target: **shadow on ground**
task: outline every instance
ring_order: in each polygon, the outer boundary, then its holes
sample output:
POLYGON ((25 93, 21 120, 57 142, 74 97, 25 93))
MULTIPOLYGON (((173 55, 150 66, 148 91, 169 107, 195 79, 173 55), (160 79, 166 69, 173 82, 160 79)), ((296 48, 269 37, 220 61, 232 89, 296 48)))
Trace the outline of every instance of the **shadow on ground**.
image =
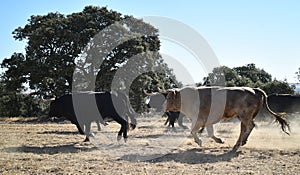
POLYGON ((19 147, 15 147, 7 148, 4 150, 7 152, 20 152, 38 154, 47 154, 51 155, 63 153, 72 153, 85 152, 89 152, 97 149, 97 148, 91 145, 87 146, 80 146, 76 143, 73 143, 69 144, 52 146, 28 146, 24 145, 19 147))
POLYGON ((37 134, 51 134, 66 135, 77 135, 80 133, 77 131, 46 131, 42 132, 37 132, 37 134))
POLYGON ((229 150, 231 149, 225 148, 220 148, 216 149, 212 148, 198 149, 200 148, 195 148, 193 149, 184 151, 177 153, 171 153, 163 155, 157 154, 140 155, 136 154, 126 155, 122 156, 119 160, 123 160, 137 162, 141 161, 154 163, 159 162, 165 162, 174 161, 180 163, 195 164, 212 163, 226 161, 231 161, 231 159, 238 156, 241 152, 233 152, 229 150))

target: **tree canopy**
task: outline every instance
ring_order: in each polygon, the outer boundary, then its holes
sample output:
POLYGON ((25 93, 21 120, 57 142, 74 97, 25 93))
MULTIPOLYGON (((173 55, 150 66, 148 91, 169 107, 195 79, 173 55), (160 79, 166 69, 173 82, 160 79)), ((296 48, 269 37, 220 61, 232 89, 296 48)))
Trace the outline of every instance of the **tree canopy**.
POLYGON ((300 81, 300 69, 299 67, 297 72, 295 72, 296 76, 296 77, 298 80, 299 83, 300 81))
POLYGON ((213 69, 212 73, 209 73, 207 77, 205 77, 203 85, 216 86, 235 86, 242 87, 240 86, 253 87, 258 87, 266 91, 267 94, 277 93, 286 94, 294 94, 294 87, 290 86, 286 81, 279 81, 275 79, 273 81, 271 75, 262 69, 256 67, 255 64, 251 63, 244 66, 237 67, 231 68, 224 66, 217 67, 213 69))
MULTIPOLYGON (((179 85, 171 69, 169 69, 163 61, 158 51, 160 47, 160 42, 158 36, 158 31, 153 26, 131 16, 125 16, 118 12, 103 7, 87 6, 81 12, 64 15, 57 12, 44 15, 34 15, 29 18, 27 24, 23 27, 19 27, 13 31, 13 37, 17 40, 27 40, 26 51, 25 55, 21 53, 15 53, 9 58, 5 58, 0 66, 5 69, 3 77, 7 88, 11 91, 20 92, 26 88, 33 92, 33 94, 46 98, 53 97, 58 97, 66 93, 71 93, 75 75, 81 82, 90 76, 94 76, 95 80, 94 85, 94 89, 88 89, 92 86, 88 84, 84 90, 94 90, 96 91, 111 90, 111 84, 116 74, 120 68, 125 68, 126 63, 134 57, 135 61, 126 72, 129 76, 140 71, 141 75, 136 76, 131 82, 126 82, 126 80, 116 81, 126 85, 135 100, 143 98, 143 89, 152 89, 159 85, 162 88, 169 88, 179 85), (83 63, 75 60, 84 54, 87 54, 83 63), (97 48, 97 54, 89 52, 94 51, 91 47, 97 48), (75 70, 80 70, 81 75, 77 76, 75 70), (101 62, 101 65, 95 64, 101 62), (96 34, 101 33, 101 36, 96 34)), ((121 78, 126 79, 126 75, 121 78)))

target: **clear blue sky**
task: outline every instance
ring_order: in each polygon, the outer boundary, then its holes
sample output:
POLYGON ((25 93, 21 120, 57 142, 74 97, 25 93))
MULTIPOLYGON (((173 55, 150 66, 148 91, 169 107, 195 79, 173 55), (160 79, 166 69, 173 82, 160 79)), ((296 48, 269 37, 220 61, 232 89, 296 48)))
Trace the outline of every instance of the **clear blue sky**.
POLYGON ((1 36, 0 51, 0 62, 4 57, 9 57, 15 52, 24 52, 24 47, 26 43, 14 40, 11 33, 16 28, 20 26, 24 26, 31 15, 46 14, 49 12, 58 12, 65 14, 82 11, 86 5, 106 6, 110 9, 115 10, 123 14, 132 15, 136 17, 151 16, 162 16, 172 18, 180 21, 190 26, 199 32, 206 40, 214 51, 218 58, 221 65, 225 65, 231 67, 244 65, 250 63, 254 63, 268 72, 276 79, 281 80, 287 78, 288 82, 296 82, 295 73, 300 66, 300 1, 264 0, 238 0, 234 1, 230 0, 213 0, 209 1, 195 0, 186 1, 180 0, 155 0, 143 1, 133 0, 129 1, 105 0, 77 0, 71 1, 45 0, 41 1, 35 0, 20 1, 12 0, 2 2, 0 13, 1 36))

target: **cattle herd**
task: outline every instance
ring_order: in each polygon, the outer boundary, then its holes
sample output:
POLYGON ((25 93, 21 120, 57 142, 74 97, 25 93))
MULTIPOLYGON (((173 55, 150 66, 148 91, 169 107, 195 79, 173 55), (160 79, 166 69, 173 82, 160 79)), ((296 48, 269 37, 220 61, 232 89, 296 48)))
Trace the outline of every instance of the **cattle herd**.
MULTIPOLYGON (((180 89, 171 89, 157 92, 145 93, 148 96, 146 102, 148 107, 160 112, 164 110, 164 115, 168 117, 165 124, 174 127, 174 123, 178 120, 178 125, 186 130, 188 127, 183 125, 182 118, 187 117, 192 123, 191 130, 191 134, 195 142, 202 147, 202 140, 198 136, 198 132, 205 128, 209 137, 218 143, 224 143, 223 139, 215 136, 213 125, 219 121, 231 118, 236 117, 241 121, 240 134, 238 139, 232 150, 235 151, 241 146, 245 145, 250 134, 255 125, 254 122, 255 117, 262 111, 271 115, 280 125, 283 132, 289 134, 289 124, 284 116, 288 113, 295 112, 300 112, 300 97, 295 95, 275 94, 267 96, 265 92, 259 88, 239 87, 187 87, 180 89)), ((80 134, 87 136, 84 141, 88 141, 91 134, 91 123, 95 121, 100 131, 100 124, 105 125, 108 118, 112 119, 121 125, 121 127, 117 135, 117 140, 121 140, 122 135, 125 141, 128 139, 127 133, 130 128, 134 129, 137 125, 136 120, 137 114, 131 107, 128 96, 124 93, 120 92, 77 92, 79 93, 67 94, 62 96, 50 102, 49 117, 63 117, 75 124, 80 134)))

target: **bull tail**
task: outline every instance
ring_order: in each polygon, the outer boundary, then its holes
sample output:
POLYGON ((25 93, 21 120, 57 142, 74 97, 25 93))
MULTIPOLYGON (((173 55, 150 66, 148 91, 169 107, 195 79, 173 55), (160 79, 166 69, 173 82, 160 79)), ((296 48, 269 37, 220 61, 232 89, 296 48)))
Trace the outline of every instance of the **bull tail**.
POLYGON ((130 128, 130 129, 134 130, 136 127, 137 122, 135 116, 131 114, 128 115, 130 119, 130 123, 129 120, 125 121, 129 124, 130 128))
POLYGON ((287 130, 290 131, 290 127, 288 123, 285 118, 286 117, 286 113, 276 113, 270 109, 268 104, 267 95, 264 91, 258 88, 254 88, 255 93, 258 94, 260 95, 258 96, 262 96, 263 100, 263 103, 268 112, 273 115, 276 119, 276 123, 277 121, 281 126, 282 131, 287 134, 289 135, 289 132, 288 134, 287 130))

